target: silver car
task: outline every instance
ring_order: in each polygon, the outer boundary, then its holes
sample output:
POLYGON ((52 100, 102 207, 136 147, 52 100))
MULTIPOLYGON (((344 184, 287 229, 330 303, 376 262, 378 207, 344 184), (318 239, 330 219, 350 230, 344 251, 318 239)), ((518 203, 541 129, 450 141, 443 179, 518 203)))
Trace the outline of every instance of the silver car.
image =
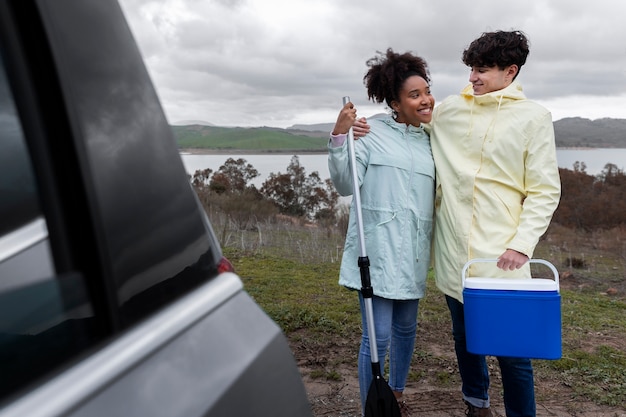
POLYGON ((255 304, 228 263, 190 184, 169 126, 120 7, 115 0, 0 0, 0 416, 151 416, 311 416, 310 408, 296 363, 281 329, 255 304))

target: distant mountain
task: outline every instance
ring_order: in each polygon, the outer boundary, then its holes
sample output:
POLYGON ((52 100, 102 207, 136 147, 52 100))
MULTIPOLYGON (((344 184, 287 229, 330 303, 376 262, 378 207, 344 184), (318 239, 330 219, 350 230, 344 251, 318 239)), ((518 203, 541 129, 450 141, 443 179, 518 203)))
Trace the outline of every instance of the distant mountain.
POLYGON ((586 147, 609 148, 626 148, 626 119, 619 119, 605 118, 593 120, 576 117, 560 119, 554 122, 555 135, 557 147, 586 147))
POLYGON ((181 121, 173 122, 172 125, 177 126, 187 126, 191 125, 210 126, 216 126, 213 124, 205 121, 199 120, 183 120, 181 121))
MULTIPOLYGON (((176 125, 172 126, 179 148, 201 148, 225 151, 288 152, 325 152, 329 134, 335 123, 326 123, 306 125, 302 124, 294 125, 286 129, 270 127, 243 128, 239 127, 218 127, 205 122, 205 124, 193 123, 186 125, 176 125)), ((614 119, 608 118, 592 120, 577 117, 560 119, 554 122, 556 144, 558 148, 579 147, 602 148, 626 148, 626 119, 614 119)), ((377 114, 369 118, 381 117, 385 114, 377 114)))
MULTIPOLYGON (((291 129, 303 131, 312 131, 329 133, 334 127, 334 122, 330 123, 308 124, 297 124, 292 126, 286 129, 291 129)), ((383 113, 379 113, 381 114, 376 114, 372 116, 367 117, 368 119, 384 117, 387 114, 383 113)))
MULTIPOLYGON (((619 119, 605 118, 593 120, 583 118, 576 117, 561 119, 554 122, 555 135, 557 147, 587 147, 610 148, 626 148, 626 119, 619 119)), ((313 131, 330 132, 334 126, 334 123, 323 123, 321 124, 304 125, 302 124, 294 125, 289 129, 298 129, 302 131, 313 131)), ((369 119, 385 116, 383 113, 369 117, 369 119)))
POLYGON ((334 128, 334 123, 321 123, 317 124, 296 124, 286 129, 290 130, 296 130, 314 132, 329 132, 334 128))
POLYGON ((208 149, 212 150, 237 152, 242 151, 267 152, 322 152, 327 150, 328 132, 309 132, 268 127, 259 127, 251 128, 190 125, 188 126, 171 126, 179 148, 184 149, 208 149))

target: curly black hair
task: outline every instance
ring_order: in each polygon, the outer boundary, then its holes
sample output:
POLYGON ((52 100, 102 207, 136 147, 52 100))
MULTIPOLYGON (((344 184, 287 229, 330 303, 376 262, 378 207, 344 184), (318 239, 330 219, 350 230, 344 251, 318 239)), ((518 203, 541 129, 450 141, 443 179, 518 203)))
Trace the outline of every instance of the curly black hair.
POLYGON ((475 39, 463 53, 462 59, 465 64, 470 67, 490 67, 497 66, 500 70, 514 64, 518 65, 518 72, 525 63, 529 52, 529 42, 525 34, 520 31, 496 31, 494 32, 485 32, 479 38, 475 39))
POLYGON ((399 95, 406 79, 412 76, 417 75, 425 79, 430 84, 429 72, 427 64, 425 60, 409 52, 401 54, 395 52, 389 47, 384 54, 378 50, 376 56, 369 59, 366 63, 369 69, 363 79, 363 81, 367 89, 368 98, 373 100, 378 103, 386 102, 387 106, 391 107, 391 103, 400 99, 399 95))

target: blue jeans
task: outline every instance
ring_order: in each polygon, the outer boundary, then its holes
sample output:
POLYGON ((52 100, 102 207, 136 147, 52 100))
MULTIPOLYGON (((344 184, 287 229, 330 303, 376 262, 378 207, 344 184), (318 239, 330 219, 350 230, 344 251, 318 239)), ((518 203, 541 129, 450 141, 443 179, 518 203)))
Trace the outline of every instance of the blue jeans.
MULTIPOLYGON (((465 326, 463 304, 454 298, 446 296, 446 300, 451 314, 452 324, 452 330, 459 370, 462 381, 462 391, 464 400, 477 407, 489 407, 489 375, 485 356, 469 353, 466 348, 465 326)), ((507 417, 534 417, 536 413, 534 390, 533 368, 530 359, 522 358, 503 357, 499 356, 498 359, 503 385, 505 410, 507 417)))
MULTIPOLYGON (((381 370, 384 370, 385 359, 389 349, 389 377, 388 382, 390 387, 393 391, 400 392, 404 390, 413 353, 416 334, 418 305, 419 300, 394 300, 373 296, 372 303, 378 357, 381 370)), ((368 329, 366 322, 364 300, 359 290, 363 333, 359 352, 358 369, 362 411, 364 409, 367 394, 373 378, 368 329)))

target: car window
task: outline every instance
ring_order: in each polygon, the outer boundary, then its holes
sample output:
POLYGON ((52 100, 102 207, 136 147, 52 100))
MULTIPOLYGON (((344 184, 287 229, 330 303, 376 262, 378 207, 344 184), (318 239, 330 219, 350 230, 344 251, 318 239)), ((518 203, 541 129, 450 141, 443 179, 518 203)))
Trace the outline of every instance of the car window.
POLYGON ((43 376, 85 351, 103 337, 94 322, 94 311, 87 292, 83 276, 77 272, 56 275, 44 216, 40 208, 38 188, 20 120, 7 78, 3 61, 0 55, 0 376, 0 399, 38 380, 43 376))
POLYGON ((3 67, 0 71, 0 196, 0 234, 3 235, 33 220, 39 213, 33 172, 26 148, 21 128, 17 116, 15 106, 11 97, 3 67))

